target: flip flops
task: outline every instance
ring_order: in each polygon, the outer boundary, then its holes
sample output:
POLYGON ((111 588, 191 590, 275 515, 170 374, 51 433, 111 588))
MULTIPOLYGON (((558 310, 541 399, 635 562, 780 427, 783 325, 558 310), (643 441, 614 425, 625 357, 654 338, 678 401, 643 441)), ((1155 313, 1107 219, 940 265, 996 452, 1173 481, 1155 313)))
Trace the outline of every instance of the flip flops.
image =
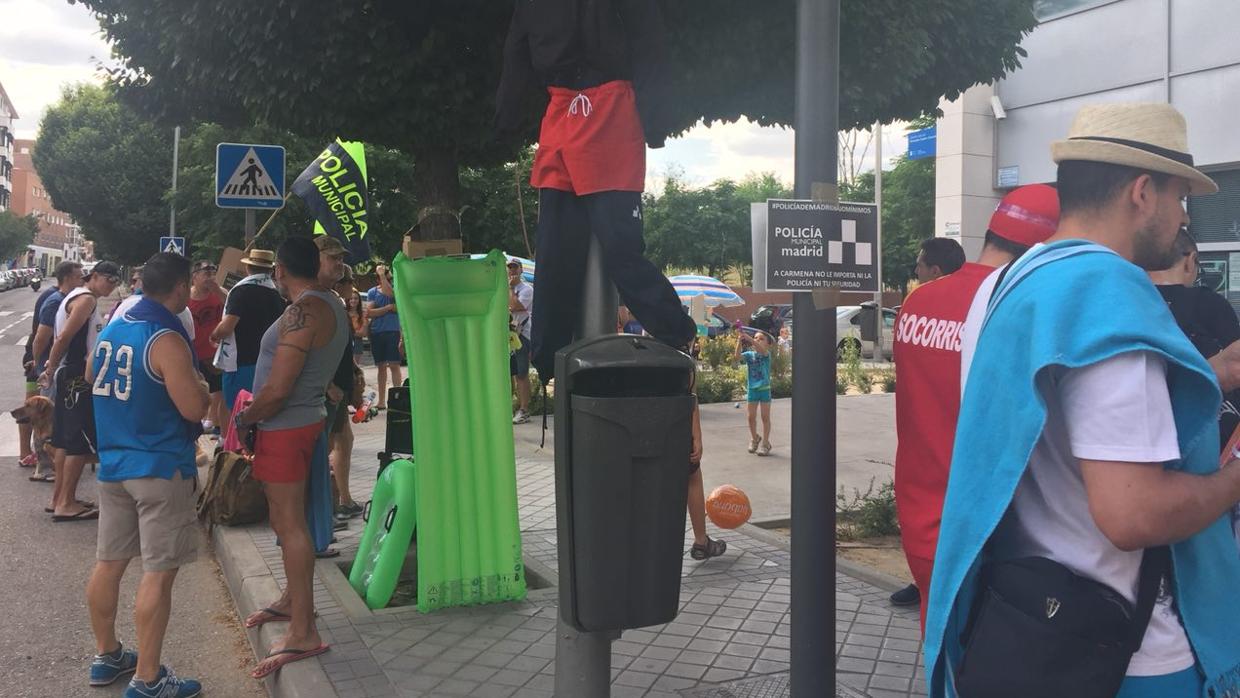
POLYGON ((29 480, 34 482, 55 483, 55 476, 51 474, 36 473, 29 476, 29 480))
POLYGON ((97 520, 100 512, 96 509, 85 509, 74 514, 68 515, 52 515, 52 522, 63 522, 78 521, 97 520))
MULTIPOLYGON (((95 503, 83 500, 76 500, 77 504, 86 508, 91 509, 97 508, 96 507, 95 503)), ((54 507, 44 507, 44 513, 54 513, 54 507)))
POLYGON ((269 607, 261 608, 257 613, 265 614, 265 617, 251 621, 247 618, 242 625, 247 628, 255 628, 269 622, 286 622, 291 619, 290 615, 279 611, 269 607))
POLYGON ((38 462, 37 455, 32 453, 25 457, 20 459, 18 463, 20 467, 25 468, 30 468, 35 466, 38 462))
POLYGON ((289 648, 271 653, 259 663, 251 673, 252 678, 261 679, 278 671, 288 664, 325 653, 330 649, 328 645, 322 643, 319 647, 307 650, 289 648))

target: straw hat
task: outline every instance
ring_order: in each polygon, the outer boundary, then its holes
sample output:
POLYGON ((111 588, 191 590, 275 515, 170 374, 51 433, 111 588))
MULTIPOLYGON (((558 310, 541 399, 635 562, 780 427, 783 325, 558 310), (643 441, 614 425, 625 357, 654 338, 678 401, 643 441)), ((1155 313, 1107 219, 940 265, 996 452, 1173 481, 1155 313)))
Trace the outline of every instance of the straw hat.
POLYGON ((1187 129, 1184 117, 1172 106, 1162 103, 1110 103, 1085 106, 1077 113, 1067 139, 1054 142, 1051 147, 1052 159, 1057 163, 1067 160, 1102 162, 1173 175, 1189 180, 1194 195, 1218 192, 1217 184, 1194 166, 1192 155, 1187 152, 1187 129))
POLYGON ((274 268, 275 264, 275 254, 272 250, 255 249, 251 249, 247 256, 241 259, 241 263, 250 266, 269 268, 274 268))

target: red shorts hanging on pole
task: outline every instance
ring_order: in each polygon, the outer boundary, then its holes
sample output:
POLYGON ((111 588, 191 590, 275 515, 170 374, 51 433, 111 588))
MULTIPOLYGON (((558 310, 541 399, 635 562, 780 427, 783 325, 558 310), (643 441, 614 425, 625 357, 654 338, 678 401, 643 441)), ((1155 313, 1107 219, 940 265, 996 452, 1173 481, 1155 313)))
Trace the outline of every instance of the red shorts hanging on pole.
POLYGON ((541 125, 539 144, 535 157, 530 180, 533 187, 567 191, 579 196, 605 191, 643 191, 645 179, 645 140, 631 83, 627 81, 613 81, 580 91, 549 86, 550 101, 541 125))

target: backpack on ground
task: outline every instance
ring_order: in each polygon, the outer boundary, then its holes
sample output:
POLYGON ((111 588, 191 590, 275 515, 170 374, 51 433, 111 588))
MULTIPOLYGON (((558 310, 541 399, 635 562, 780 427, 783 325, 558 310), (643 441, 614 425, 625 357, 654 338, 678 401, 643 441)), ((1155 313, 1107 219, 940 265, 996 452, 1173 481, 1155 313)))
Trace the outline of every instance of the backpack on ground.
POLYGON ((211 465, 206 483, 201 492, 197 504, 197 513, 200 520, 211 525, 219 524, 233 526, 257 523, 267 520, 268 512, 267 500, 260 482, 252 477, 250 462, 239 453, 219 449, 211 465))

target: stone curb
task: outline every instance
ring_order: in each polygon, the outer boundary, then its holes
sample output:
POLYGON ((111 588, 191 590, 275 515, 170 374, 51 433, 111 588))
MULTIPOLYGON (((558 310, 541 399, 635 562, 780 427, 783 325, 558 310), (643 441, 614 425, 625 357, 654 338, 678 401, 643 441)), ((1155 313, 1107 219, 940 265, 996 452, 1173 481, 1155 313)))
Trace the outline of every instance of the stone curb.
MULTIPOLYGON (((260 553, 251 538, 247 529, 215 526, 212 536, 216 556, 239 614, 242 618, 280 596, 279 589, 260 553)), ((335 694, 335 690, 321 666, 318 658, 288 665, 263 681, 271 698, 317 698, 335 694)), ((266 655, 267 648, 279 637, 282 624, 267 624, 255 629, 244 629, 257 659, 266 655)))

